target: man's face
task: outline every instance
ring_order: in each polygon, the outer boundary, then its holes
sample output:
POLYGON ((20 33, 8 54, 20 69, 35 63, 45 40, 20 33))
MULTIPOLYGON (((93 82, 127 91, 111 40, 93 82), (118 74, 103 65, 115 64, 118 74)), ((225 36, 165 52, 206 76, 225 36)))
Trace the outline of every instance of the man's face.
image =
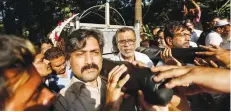
POLYGON ((50 74, 52 71, 50 64, 50 61, 49 61, 45 59, 44 60, 44 55, 42 54, 37 54, 35 57, 33 64, 37 70, 39 74, 43 77, 44 77, 50 74))
POLYGON ((189 48, 189 44, 190 38, 191 35, 189 31, 185 29, 181 29, 183 30, 176 31, 173 38, 171 42, 171 46, 169 47, 174 48, 189 48))
POLYGON ((134 56, 134 52, 136 47, 136 39, 135 34, 131 31, 125 31, 127 32, 122 32, 118 34, 117 41, 117 45, 120 52, 124 57, 132 57, 134 56))
POLYGON ((51 44, 43 43, 41 45, 41 53, 44 54, 48 49, 52 48, 52 45, 51 44))
POLYGON ((33 66, 29 68, 23 73, 18 73, 19 70, 13 69, 9 69, 4 71, 4 75, 6 75, 7 79, 9 82, 7 86, 9 90, 12 90, 14 88, 15 90, 12 95, 9 98, 5 104, 5 110, 12 110, 16 111, 29 110, 35 110, 39 111, 44 110, 49 110, 51 106, 52 101, 54 100, 55 96, 50 90, 45 87, 42 81, 42 79, 39 75, 36 69, 33 66))
POLYGON ((88 37, 86 41, 86 43, 85 47, 79 50, 77 50, 71 53, 70 60, 70 64, 73 72, 77 78, 85 82, 91 82, 95 80, 98 76, 99 75, 102 68, 102 55, 98 41, 96 39, 92 37, 88 37))
POLYGON ((53 59, 50 60, 52 69, 57 73, 55 74, 64 74, 66 69, 65 57, 64 56, 60 56, 60 57, 53 59))
POLYGON ((150 47, 149 42, 149 40, 145 40, 141 42, 142 47, 150 48, 148 47, 150 47))
POLYGON ((164 32, 160 32, 157 36, 158 36, 158 41, 160 49, 161 48, 165 48, 163 47, 167 46, 164 39, 164 32))
POLYGON ((225 25, 227 26, 224 26, 223 36, 227 39, 231 38, 230 37, 230 25, 225 25))
POLYGON ((218 18, 214 18, 211 22, 211 27, 213 28, 218 21, 220 21, 220 19, 218 18))

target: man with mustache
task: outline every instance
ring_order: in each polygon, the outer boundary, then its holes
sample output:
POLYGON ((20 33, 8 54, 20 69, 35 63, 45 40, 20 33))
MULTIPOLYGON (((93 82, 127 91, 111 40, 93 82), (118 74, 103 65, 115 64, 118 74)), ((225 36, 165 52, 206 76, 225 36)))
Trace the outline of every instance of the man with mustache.
POLYGON ((171 48, 189 48, 190 46, 190 38, 191 34, 189 30, 183 23, 183 22, 178 21, 174 21, 165 25, 164 35, 164 39, 166 43, 167 47, 165 49, 161 54, 161 57, 163 61, 159 61, 157 64, 157 66, 168 64, 166 65, 177 65, 181 66, 182 64, 177 60, 173 57, 172 56, 170 47, 171 48))
MULTIPOLYGON (((103 62, 102 53, 104 43, 103 38, 103 34, 98 31, 90 29, 91 30, 85 29, 78 29, 70 34, 66 43, 66 51, 68 55, 73 76, 71 79, 70 84, 60 91, 60 93, 57 98, 54 104, 54 110, 70 110, 75 111, 79 110, 84 111, 91 111, 102 110, 106 101, 106 92, 107 88, 106 85, 106 81, 101 79, 100 74, 102 67, 102 60, 103 62)), ((122 85, 120 83, 119 88, 115 88, 117 91, 121 89, 122 85)), ((115 82, 114 77, 112 82, 114 87, 117 82, 115 82)), ((120 69, 125 69, 125 66, 121 66, 120 69)), ((111 97, 107 98, 107 101, 110 101, 111 97)), ((121 94, 111 95, 114 97, 121 94)), ((117 76, 119 73, 113 73, 117 76)), ((119 70, 122 75, 123 71, 119 70)), ((110 90, 107 94, 111 94, 110 90)))
POLYGON ((153 63, 148 56, 142 53, 138 52, 135 51, 136 45, 136 36, 135 32, 132 28, 126 27, 124 27, 117 30, 115 36, 114 34, 112 45, 113 43, 113 50, 116 52, 120 52, 110 59, 112 60, 119 61, 127 61, 131 62, 134 61, 138 61, 145 64, 149 67, 153 66, 153 63))

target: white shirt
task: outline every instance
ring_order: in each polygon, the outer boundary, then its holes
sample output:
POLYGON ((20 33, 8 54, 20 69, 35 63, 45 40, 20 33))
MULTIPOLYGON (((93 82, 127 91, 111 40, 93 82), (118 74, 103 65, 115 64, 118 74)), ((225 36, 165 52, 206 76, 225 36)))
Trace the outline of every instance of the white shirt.
POLYGON ((205 41, 205 45, 207 46, 211 44, 219 46, 220 44, 223 40, 221 36, 221 35, 214 31, 211 31, 206 37, 205 41))
POLYGON ((226 49, 230 50, 230 40, 224 40, 220 45, 220 47, 226 49))
POLYGON ((198 47, 198 46, 195 42, 189 41, 189 45, 192 47, 198 47))
MULTIPOLYGON (((134 51, 135 53, 135 60, 142 62, 148 66, 149 68, 154 65, 153 63, 147 55, 139 52, 134 51)), ((119 54, 115 55, 109 59, 116 61, 124 61, 123 56, 122 58, 121 53, 117 53, 119 54)))
MULTIPOLYGON (((160 60, 157 64, 156 66, 160 66, 167 65, 164 61, 160 60)), ((186 66, 196 66, 193 64, 187 63, 186 66)))
POLYGON ((199 38, 202 32, 201 30, 194 29, 191 35, 191 41, 197 43, 197 41, 199 38))

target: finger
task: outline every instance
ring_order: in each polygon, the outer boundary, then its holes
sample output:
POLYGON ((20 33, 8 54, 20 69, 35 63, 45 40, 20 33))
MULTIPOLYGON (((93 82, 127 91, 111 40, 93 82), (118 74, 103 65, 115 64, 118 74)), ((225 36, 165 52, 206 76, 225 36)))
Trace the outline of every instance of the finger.
POLYGON ((196 58, 195 60, 194 58, 194 64, 198 66, 202 66, 201 65, 196 58))
POLYGON ((209 62, 213 67, 218 68, 219 66, 212 60, 209 61, 209 62))
POLYGON ((167 70, 159 73, 158 75, 154 77, 154 81, 157 82, 161 81, 162 80, 167 78, 171 78, 178 77, 185 74, 189 72, 191 70, 188 68, 174 68, 167 70))
POLYGON ((169 49, 171 48, 166 48, 166 58, 169 58, 170 54, 169 56, 169 49))
POLYGON ((172 51, 170 47, 169 52, 169 56, 172 57, 174 57, 172 55, 172 51))
POLYGON ((186 73, 186 74, 183 75, 179 77, 175 78, 171 80, 165 84, 166 88, 170 88, 169 89, 173 88, 177 86, 181 86, 188 85, 191 83, 192 83, 192 79, 193 79, 191 75, 186 73))
POLYGON ((121 65, 112 73, 111 78, 112 80, 114 76, 114 75, 121 71, 124 67, 127 67, 123 64, 121 65))
POLYGON ((163 58, 165 59, 166 58, 166 54, 167 48, 165 48, 163 52, 163 58))
MULTIPOLYGON (((115 82, 118 82, 120 77, 127 69, 127 68, 128 67, 124 66, 120 69, 121 70, 116 73, 112 75, 114 76, 112 77, 115 82)), ((111 86, 115 87, 117 83, 111 83, 111 86)), ((121 86, 121 85, 120 84, 120 86, 121 86)))
POLYGON ((212 44, 209 45, 213 47, 211 48, 219 49, 220 47, 216 45, 212 44))
POLYGON ((211 56, 215 55, 215 52, 211 52, 207 51, 209 52, 194 52, 198 55, 211 56))
POLYGON ((144 99, 144 96, 142 91, 140 90, 138 90, 138 98, 140 106, 142 107, 146 110, 148 110, 150 107, 149 106, 144 99))
POLYGON ((169 66, 155 66, 151 67, 151 71, 154 72, 160 72, 168 70, 174 68, 182 68, 182 67, 171 65, 167 65, 169 66))
POLYGON ((146 67, 148 66, 144 63, 139 61, 137 61, 137 65, 140 67, 146 67))
POLYGON ((138 65, 137 61, 132 61, 132 63, 135 67, 136 66, 138 65))
POLYGON ((118 65, 115 67, 109 72, 108 77, 108 82, 110 82, 111 77, 112 73, 113 73, 117 70, 119 66, 118 65))
POLYGON ((203 59, 201 59, 201 60, 203 64, 208 66, 210 64, 208 62, 203 59))
POLYGON ((118 85, 122 88, 128 80, 129 80, 130 76, 128 73, 125 77, 118 82, 118 85))
POLYGON ((161 50, 160 54, 160 58, 163 60, 164 60, 163 57, 163 52, 161 50))
POLYGON ((199 45, 200 48, 210 51, 215 51, 215 49, 211 47, 207 46, 199 45))

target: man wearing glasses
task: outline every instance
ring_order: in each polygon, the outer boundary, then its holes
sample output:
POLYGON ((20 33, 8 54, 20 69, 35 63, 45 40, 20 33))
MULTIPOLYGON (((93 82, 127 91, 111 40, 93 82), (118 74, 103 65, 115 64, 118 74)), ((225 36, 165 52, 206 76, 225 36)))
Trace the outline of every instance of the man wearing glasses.
POLYGON ((137 52, 135 51, 136 45, 136 37, 135 32, 132 28, 126 27, 124 27, 117 30, 116 33, 113 38, 113 50, 116 52, 120 52, 113 57, 110 59, 117 61, 128 61, 130 62, 137 61, 147 65, 149 67, 153 66, 153 63, 148 56, 142 53, 137 52))

